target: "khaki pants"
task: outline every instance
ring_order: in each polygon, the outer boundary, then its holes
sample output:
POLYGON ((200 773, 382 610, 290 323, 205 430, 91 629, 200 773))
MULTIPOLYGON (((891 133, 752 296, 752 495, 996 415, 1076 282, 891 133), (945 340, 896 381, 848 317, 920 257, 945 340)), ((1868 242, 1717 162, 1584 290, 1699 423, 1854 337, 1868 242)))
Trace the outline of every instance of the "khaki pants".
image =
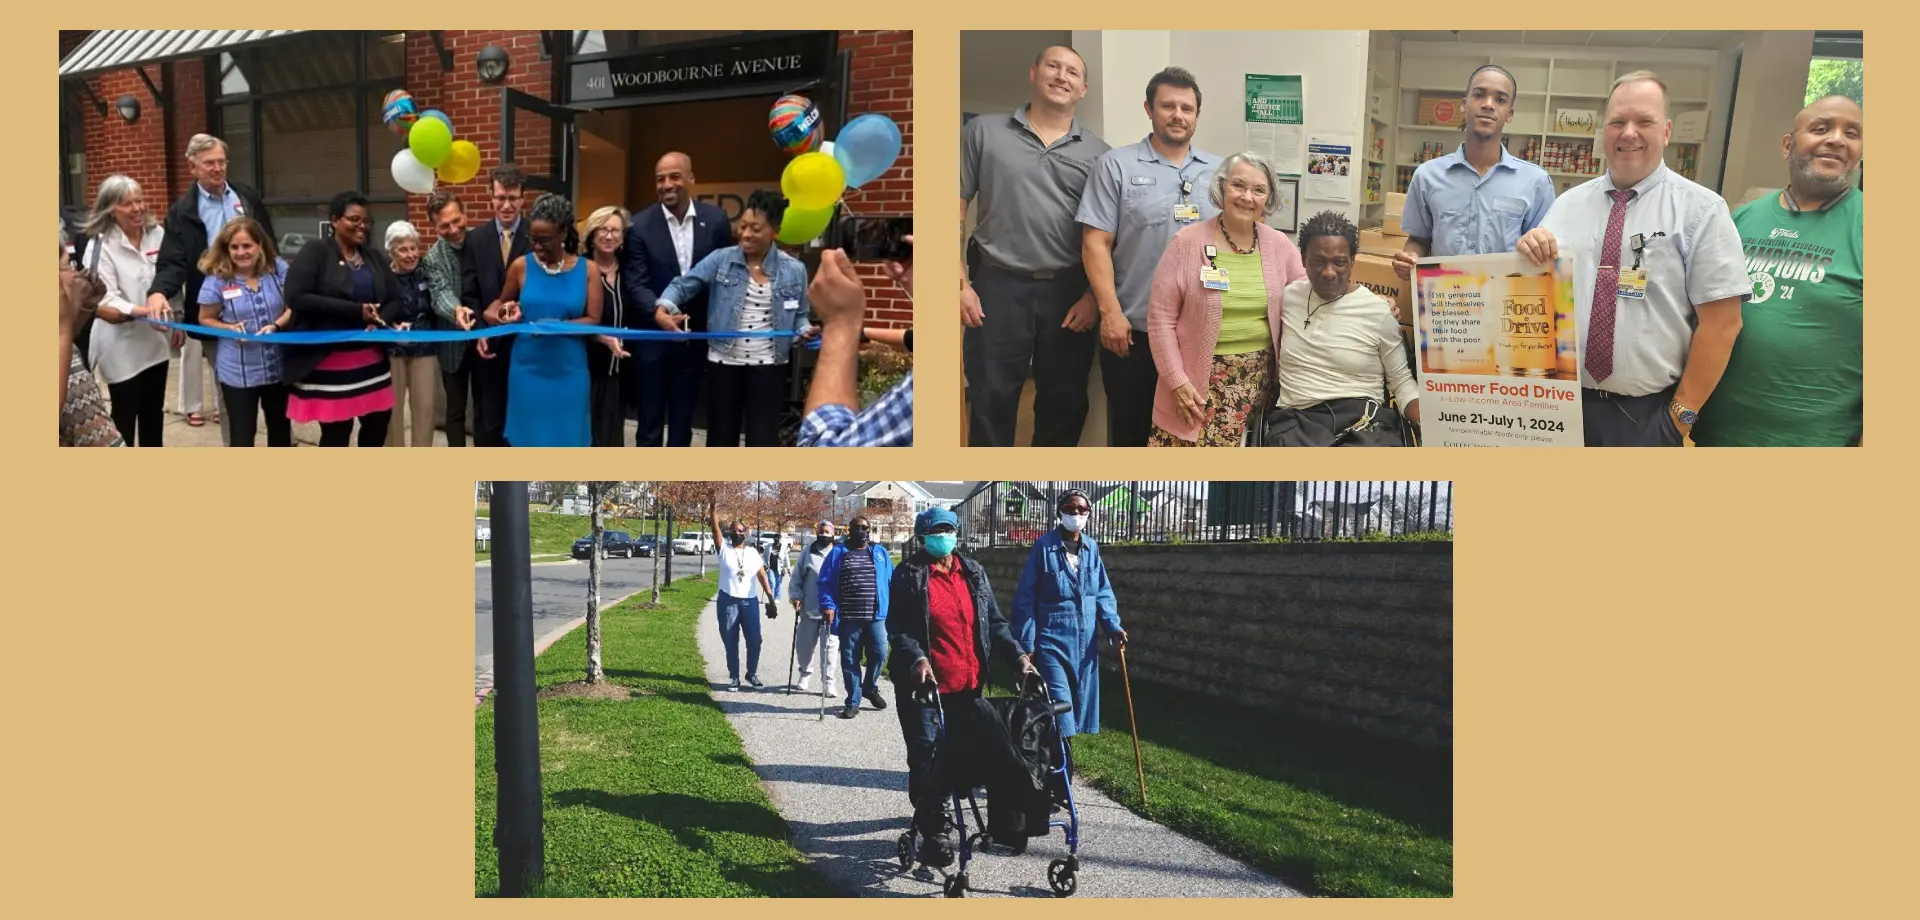
POLYGON ((390 357, 395 404, 386 442, 387 447, 406 447, 406 432, 411 429, 413 447, 434 447, 436 403, 440 389, 440 374, 437 356, 432 355, 415 357, 390 357))

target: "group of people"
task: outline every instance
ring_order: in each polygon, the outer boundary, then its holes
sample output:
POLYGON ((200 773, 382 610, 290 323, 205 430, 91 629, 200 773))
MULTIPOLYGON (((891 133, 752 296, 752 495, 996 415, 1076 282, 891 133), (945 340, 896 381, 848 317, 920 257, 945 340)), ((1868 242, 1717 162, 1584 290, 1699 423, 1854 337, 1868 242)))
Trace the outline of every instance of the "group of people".
MULTIPOLYGON (((1082 126, 1074 112, 1088 87, 1085 61, 1069 47, 1042 50, 1030 70, 1031 99, 1011 116, 977 116, 963 130, 960 209, 976 213, 962 265, 961 312, 971 445, 1012 447, 1022 388, 1033 380, 1033 446, 1076 446, 1088 411, 1087 384, 1095 354, 1099 356, 1110 446, 1404 446, 1421 416, 1396 307, 1352 280, 1359 228, 1338 211, 1313 215, 1291 240, 1265 223, 1279 206, 1274 165, 1255 152, 1219 157, 1193 146, 1202 94, 1190 72, 1171 66, 1149 80, 1144 104, 1152 132, 1136 144, 1113 148, 1082 126)), ((1544 265, 1565 249, 1575 258, 1586 444, 1607 446, 1859 445, 1862 421, 1862 202, 1853 183, 1861 156, 1862 111, 1852 100, 1835 95, 1807 105, 1783 140, 1788 186, 1730 214, 1722 197, 1668 169, 1662 158, 1672 127, 1666 84, 1650 71, 1625 74, 1610 88, 1600 140, 1607 172, 1558 196, 1546 171, 1505 151, 1502 139, 1521 89, 1508 70, 1490 63, 1468 76, 1462 147, 1415 170, 1401 222, 1410 239, 1394 264, 1404 280, 1421 257, 1515 252, 1544 265)))
MULTIPOLYGON (((121 174, 103 180, 84 232, 91 242, 77 259, 62 224, 62 264, 102 287, 74 339, 87 341, 85 368, 107 387, 112 422, 126 445, 160 446, 169 349, 193 341, 218 381, 223 442, 252 447, 263 420, 269 446, 292 446, 292 421, 319 423, 322 445, 366 446, 433 445, 438 394, 445 390, 447 443, 467 444, 469 395, 476 411, 471 426, 475 446, 622 447, 629 412, 638 419, 634 446, 691 446, 695 401, 706 386, 709 446, 779 446, 795 348, 819 338, 820 353, 797 438, 802 446, 891 446, 911 443, 911 377, 863 411, 858 400, 858 351, 870 339, 910 351, 911 335, 864 328, 865 286, 842 252, 828 250, 811 284, 804 263, 774 244, 786 201, 773 191, 750 195, 736 225, 715 205, 693 200, 694 171, 687 155, 670 152, 656 164, 659 205, 634 214, 617 207, 599 208, 580 225, 566 196, 543 194, 525 208, 525 175, 508 163, 489 174, 491 219, 469 228, 465 204, 453 192, 435 192, 425 205, 434 241, 403 220, 374 240, 367 199, 353 191, 336 194, 327 208, 331 233, 283 259, 258 192, 227 180, 227 146, 217 138, 196 134, 186 152, 196 182, 158 221, 148 212, 139 183, 121 174), (554 323, 731 335, 687 340, 629 340, 607 335, 510 335, 436 344, 277 344, 273 332, 485 328, 554 323), (229 339, 167 330, 146 320, 229 330, 257 338, 229 339)), ((888 273, 911 294, 911 265, 891 263, 888 273)))
MULTIPOLYGON (((1014 594, 1011 618, 1001 611, 983 565, 958 553, 958 520, 952 511, 934 507, 915 517, 915 538, 896 566, 891 550, 875 541, 867 518, 852 517, 841 540, 834 521, 819 521, 813 542, 798 549, 785 592, 796 616, 797 689, 810 693, 817 659, 823 696, 835 697, 834 663, 846 695, 838 717, 856 719, 863 701, 874 711, 890 708, 879 684, 883 668, 888 675, 907 753, 910 797, 923 843, 919 860, 933 867, 951 865, 954 850, 945 812, 949 785, 934 763, 937 709, 924 701, 926 689, 937 690, 949 714, 980 699, 992 682, 992 660, 996 657, 1019 674, 1044 681, 1053 699, 1074 704, 1058 721, 1063 737, 1099 732, 1099 637, 1126 645, 1113 587, 1095 541, 1085 533, 1092 506, 1086 493, 1073 489, 1060 497, 1058 525, 1035 542, 1014 594)), ((741 645, 744 637, 746 685, 765 687, 759 675, 761 599, 769 619, 777 617, 778 595, 763 555, 748 543, 745 523, 736 521, 723 530, 716 515, 710 524, 720 536, 718 618, 732 692, 742 688, 741 645)), ((950 739, 965 722, 948 725, 950 739)))

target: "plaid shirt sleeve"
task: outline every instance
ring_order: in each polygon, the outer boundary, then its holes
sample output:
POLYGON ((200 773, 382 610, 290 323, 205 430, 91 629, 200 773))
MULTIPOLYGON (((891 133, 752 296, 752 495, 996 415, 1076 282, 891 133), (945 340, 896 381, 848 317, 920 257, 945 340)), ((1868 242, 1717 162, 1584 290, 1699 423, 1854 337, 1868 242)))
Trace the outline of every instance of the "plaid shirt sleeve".
POLYGON ((889 447, 912 446, 912 376, 910 372, 902 382, 856 415, 845 406, 827 405, 817 408, 803 419, 796 443, 803 447, 889 447))

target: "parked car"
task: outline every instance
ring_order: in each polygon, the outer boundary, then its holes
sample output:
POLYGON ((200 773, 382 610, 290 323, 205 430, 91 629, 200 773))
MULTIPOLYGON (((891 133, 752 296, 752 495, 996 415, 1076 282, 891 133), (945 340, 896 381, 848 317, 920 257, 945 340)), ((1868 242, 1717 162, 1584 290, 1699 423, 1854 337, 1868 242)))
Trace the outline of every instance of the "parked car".
POLYGON ((712 535, 705 531, 683 531, 671 544, 671 552, 676 555, 701 554, 709 554, 714 552, 714 545, 712 535))
MULTIPOLYGON (((602 533, 602 558, 616 557, 631 558, 636 554, 636 544, 626 531, 609 530, 602 533)), ((592 537, 590 535, 576 540, 572 547, 572 556, 576 559, 587 559, 592 548, 592 537)))
POLYGON ((633 549, 634 555, 645 557, 654 557, 659 546, 659 538, 653 534, 642 534, 634 540, 633 549))

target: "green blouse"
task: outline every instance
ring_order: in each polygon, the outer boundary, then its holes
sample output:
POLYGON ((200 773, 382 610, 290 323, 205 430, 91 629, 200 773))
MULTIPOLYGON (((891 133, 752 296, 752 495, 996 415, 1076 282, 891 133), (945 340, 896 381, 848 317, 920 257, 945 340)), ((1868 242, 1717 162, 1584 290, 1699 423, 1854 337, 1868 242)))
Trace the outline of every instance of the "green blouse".
POLYGON ((1217 356, 1245 354, 1270 348, 1270 330, 1268 318, 1268 297, 1260 252, 1241 254, 1227 250, 1217 251, 1215 264, 1228 273, 1229 288, 1221 297, 1223 311, 1220 332, 1213 354, 1217 356))

